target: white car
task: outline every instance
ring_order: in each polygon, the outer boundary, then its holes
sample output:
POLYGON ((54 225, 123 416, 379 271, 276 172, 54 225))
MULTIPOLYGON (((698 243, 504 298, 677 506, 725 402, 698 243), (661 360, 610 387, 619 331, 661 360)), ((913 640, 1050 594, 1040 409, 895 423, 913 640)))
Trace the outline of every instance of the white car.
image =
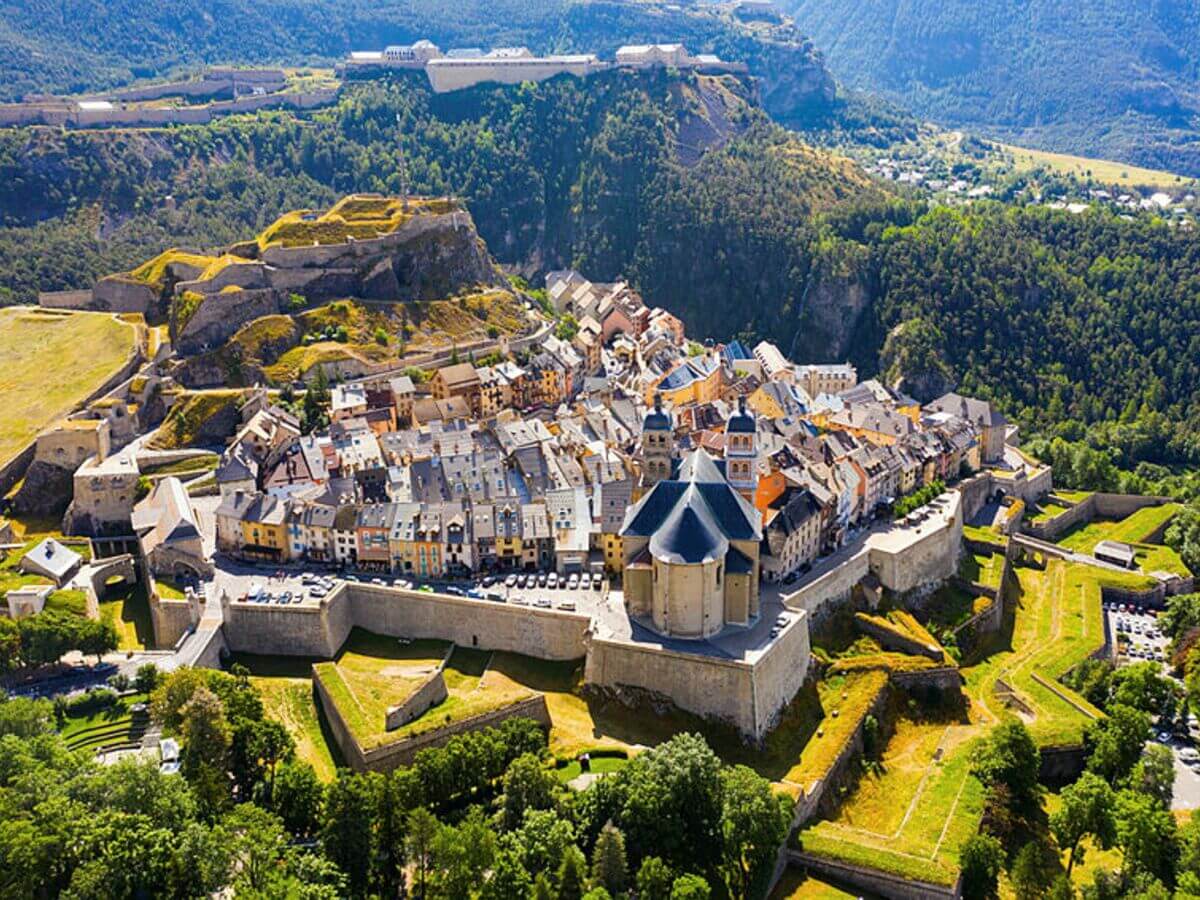
POLYGON ((511 588, 516 587, 518 583, 518 576, 515 574, 510 574, 505 580, 506 587, 511 588))
POLYGON ((567 584, 567 588, 571 590, 578 588, 579 584, 579 578, 578 574, 573 573, 569 576, 567 584))

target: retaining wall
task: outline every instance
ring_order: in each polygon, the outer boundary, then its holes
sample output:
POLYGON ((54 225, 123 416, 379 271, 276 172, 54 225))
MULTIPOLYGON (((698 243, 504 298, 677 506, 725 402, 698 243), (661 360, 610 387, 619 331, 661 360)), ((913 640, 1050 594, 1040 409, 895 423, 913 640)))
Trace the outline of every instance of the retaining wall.
POLYGON ((530 718, 549 730, 551 722, 544 696, 540 694, 506 707, 456 722, 382 746, 364 750, 354 738, 348 726, 333 703, 320 679, 314 676, 312 680, 314 695, 347 765, 356 772, 374 771, 385 772, 410 764, 418 752, 424 749, 443 746, 456 735, 498 725, 509 718, 530 718))
POLYGON ((115 106, 111 109, 81 110, 75 105, 58 101, 0 106, 0 126, 15 125, 29 125, 72 126, 81 128, 123 126, 160 126, 176 124, 206 124, 222 116, 271 108, 306 110, 328 105, 336 101, 338 92, 334 89, 282 94, 253 95, 230 101, 216 101, 205 106, 185 107, 127 107, 115 106))
POLYGON ((418 718, 438 704, 444 702, 449 696, 443 673, 445 664, 445 659, 441 664, 412 695, 402 703, 388 709, 385 716, 385 728, 390 731, 398 728, 418 718))
MULTIPOLYGON (((1083 500, 1076 502, 1052 495, 1056 502, 1069 507, 1065 512, 1043 522, 1026 526, 1026 532, 1034 537, 1049 541, 1055 540, 1061 535, 1080 524, 1086 524, 1098 518, 1118 520, 1123 519, 1144 508, 1158 506, 1171 502, 1170 498, 1146 495, 1094 493, 1083 500)), ((1151 543, 1160 536, 1152 535, 1151 543)))
POLYGON ((328 659, 334 658, 354 626, 382 635, 449 641, 464 647, 509 651, 545 659, 572 660, 586 655, 585 636, 591 624, 587 616, 443 595, 364 584, 343 584, 318 604, 281 606, 235 602, 223 596, 226 638, 232 651, 301 656, 328 659))
POLYGON ((681 709, 731 724, 757 741, 765 736, 804 682, 810 658, 807 624, 803 615, 794 619, 763 656, 754 662, 677 651, 656 645, 592 638, 588 644, 585 683, 614 689, 635 688, 668 696, 681 709))
POLYGON ((870 572, 869 552, 865 547, 837 567, 805 585, 783 599, 784 604, 791 610, 802 610, 808 614, 811 624, 821 617, 829 604, 849 599, 853 588, 870 572))
POLYGON ((801 850, 789 850, 789 857, 792 862, 817 874, 836 879, 891 900, 936 900, 940 898, 955 900, 961 896, 961 880, 953 886, 940 885, 912 880, 851 864, 806 853, 801 850))

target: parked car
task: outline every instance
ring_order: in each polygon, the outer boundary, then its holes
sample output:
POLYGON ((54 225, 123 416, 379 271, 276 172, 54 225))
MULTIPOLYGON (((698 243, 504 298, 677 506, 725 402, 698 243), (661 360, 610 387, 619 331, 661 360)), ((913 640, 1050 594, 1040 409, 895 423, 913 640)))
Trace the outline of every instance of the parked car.
POLYGON ((591 585, 594 590, 599 590, 603 584, 603 574, 596 572, 591 575, 591 585))
POLYGON ((579 584, 579 575, 573 572, 569 577, 567 583, 567 588, 571 590, 578 588, 579 584))
POLYGON ((538 574, 536 580, 537 586, 540 588, 546 587, 548 582, 548 578, 547 574, 543 572, 538 574))
POLYGON ((558 605, 558 609, 566 611, 573 611, 577 608, 575 602, 570 600, 563 600, 558 605))
POLYGON ((550 589, 554 589, 558 587, 559 583, 559 577, 557 572, 551 572, 548 576, 547 585, 550 589))
POLYGON ((506 587, 511 588, 516 587, 518 583, 518 577, 515 573, 509 575, 504 582, 506 587))

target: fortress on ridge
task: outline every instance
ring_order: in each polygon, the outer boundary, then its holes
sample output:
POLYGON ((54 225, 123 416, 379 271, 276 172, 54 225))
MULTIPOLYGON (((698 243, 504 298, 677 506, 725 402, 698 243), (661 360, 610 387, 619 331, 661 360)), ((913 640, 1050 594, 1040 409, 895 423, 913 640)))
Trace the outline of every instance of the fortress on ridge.
POLYGON ((506 283, 476 231, 470 214, 454 200, 442 198, 389 198, 376 195, 350 195, 325 212, 302 210, 284 215, 254 239, 233 245, 217 256, 171 249, 130 272, 106 276, 81 295, 43 295, 42 305, 136 313, 170 321, 173 346, 184 355, 227 340, 239 327, 256 318, 283 311, 290 296, 297 293, 310 303, 350 296, 386 301, 443 299, 467 288, 501 286, 506 283))
POLYGON ((746 64, 727 62, 712 54, 692 55, 682 43, 672 43, 622 46, 616 52, 614 61, 602 61, 594 54, 563 54, 536 57, 527 47, 501 47, 487 51, 477 48, 452 49, 444 53, 432 41, 420 40, 410 45, 394 45, 379 51, 353 51, 337 70, 343 75, 368 74, 379 70, 404 69, 425 72, 435 93, 443 93, 467 88, 483 83, 516 84, 542 81, 565 73, 580 78, 615 68, 642 69, 667 67, 711 73, 741 73, 747 71, 746 64))

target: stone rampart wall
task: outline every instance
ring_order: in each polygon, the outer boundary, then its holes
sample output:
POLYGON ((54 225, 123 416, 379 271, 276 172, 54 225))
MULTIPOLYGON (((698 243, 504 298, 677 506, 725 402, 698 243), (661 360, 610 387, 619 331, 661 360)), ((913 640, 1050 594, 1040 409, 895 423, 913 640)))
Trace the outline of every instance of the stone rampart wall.
POLYGON ((757 736, 762 737, 775 727, 784 710, 800 690, 807 677, 811 659, 810 636, 806 613, 800 613, 775 640, 769 649, 754 662, 752 687, 754 694, 757 736))
POLYGON ((83 290, 43 291, 38 294, 38 307, 52 309, 85 310, 90 309, 93 302, 93 292, 89 289, 83 290))
POLYGON ((348 584, 346 591, 352 602, 352 622, 377 634, 446 640, 465 647, 508 651, 545 659, 562 660, 578 659, 586 654, 585 636, 590 627, 590 619, 584 615, 497 603, 490 601, 401 590, 366 584, 348 584))
POLYGON ((545 659, 572 660, 586 655, 585 636, 591 624, 586 616, 444 595, 424 593, 368 584, 344 584, 316 605, 281 606, 235 602, 223 596, 226 638, 232 651, 332 659, 354 626, 387 636, 445 640, 466 647, 508 651, 545 659))
POLYGON ((155 647, 168 648, 174 646, 193 624, 191 607, 186 600, 165 600, 158 596, 157 590, 147 573, 146 577, 150 583, 150 598, 149 602, 154 635, 155 647))
POLYGON ((823 616, 827 606, 849 599, 853 589, 870 571, 869 552, 864 548, 846 560, 842 564, 783 598, 783 602, 789 609, 805 611, 808 615, 811 628, 816 621, 823 616))
POLYGON ((955 574, 961 549, 963 520, 961 496, 951 491, 952 512, 946 525, 935 528, 927 523, 916 527, 918 535, 905 545, 893 551, 873 544, 870 551, 870 569, 884 587, 898 593, 904 593, 934 582, 941 582, 955 574), (926 528, 929 533, 921 535, 926 528))
POLYGON ((506 707, 466 719, 382 746, 365 750, 354 738, 351 731, 319 678, 314 675, 312 680, 314 695, 347 765, 356 772, 373 771, 386 772, 411 763, 416 754, 423 749, 442 746, 456 735, 497 725, 510 718, 530 718, 548 729, 550 725, 549 711, 541 694, 506 707))
POLYGON ((947 886, 916 881, 885 873, 881 871, 809 854, 799 850, 790 850, 789 857, 793 863, 819 875, 836 879, 873 894, 895 900, 957 900, 961 895, 960 885, 947 886))
POLYGON ((985 471, 967 478, 963 479, 954 486, 962 494, 964 522, 972 520, 988 500, 993 490, 993 480, 991 475, 985 471))
POLYGON ((385 726, 387 730, 394 730, 418 718, 438 704, 444 702, 449 696, 443 673, 444 661, 411 696, 401 703, 387 710, 385 718, 385 726))
MULTIPOLYGON (((286 655, 327 659, 332 658, 344 640, 345 633, 335 645, 336 634, 331 634, 326 625, 325 603, 320 606, 307 605, 283 607, 271 605, 233 602, 226 596, 222 598, 225 639, 232 652, 286 655)), ((331 596, 333 608, 349 607, 340 591, 331 596)))
POLYGON ((746 662, 668 650, 655 646, 593 638, 589 645, 585 670, 585 683, 612 689, 631 688, 658 693, 670 698, 680 708, 731 724, 744 733, 755 736, 753 670, 746 662))
POLYGON ((908 636, 893 628, 888 628, 862 616, 855 616, 855 627, 868 636, 877 640, 884 649, 916 656, 921 656, 938 661, 943 660, 943 653, 940 648, 934 647, 908 636))
POLYGON ((94 286, 91 308, 105 311, 147 313, 159 304, 159 295, 148 285, 119 275, 101 278, 94 286))
POLYGON ((115 106, 111 109, 81 110, 74 105, 61 102, 35 103, 0 106, 0 126, 41 124, 55 126, 93 127, 142 126, 150 127, 177 124, 206 124, 219 117, 269 108, 308 110, 331 104, 337 100, 337 89, 306 92, 254 95, 235 100, 214 102, 204 106, 188 107, 129 107, 115 106))

